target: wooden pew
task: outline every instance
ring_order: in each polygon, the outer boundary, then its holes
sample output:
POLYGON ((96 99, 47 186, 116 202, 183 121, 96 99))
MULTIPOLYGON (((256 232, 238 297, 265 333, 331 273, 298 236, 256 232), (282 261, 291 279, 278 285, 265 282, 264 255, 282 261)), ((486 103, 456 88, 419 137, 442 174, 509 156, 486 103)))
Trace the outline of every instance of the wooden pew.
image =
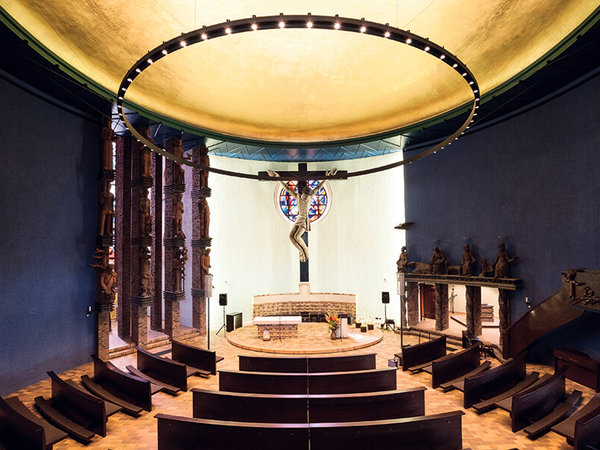
MULTIPOLYGON (((152 384, 148 381, 122 371, 108 361, 103 361, 95 355, 91 355, 94 362, 94 376, 92 381, 87 375, 82 376, 82 384, 89 390, 96 395, 106 400, 117 404, 123 407, 124 412, 136 416, 143 410, 152 411, 152 405, 151 396, 153 393, 152 384)), ((155 386, 155 392, 159 391, 161 387, 155 386)))
POLYGON ((333 446, 349 450, 363 450, 367 448, 387 448, 419 450, 423 449, 454 450, 462 448, 462 433, 461 426, 463 411, 454 411, 448 413, 407 418, 357 422, 297 424, 241 422, 191 418, 161 414, 156 415, 158 422, 158 450, 185 449, 235 449, 242 448, 268 450, 279 450, 284 447, 286 450, 329 449, 333 446))
POLYGON ((574 446, 576 450, 585 449, 600 448, 600 410, 596 409, 595 411, 592 411, 577 420, 575 424, 574 437, 574 446))
POLYGON ((509 389, 525 378, 526 372, 525 354, 522 354, 517 357, 510 359, 501 365, 474 376, 469 376, 464 379, 464 407, 468 408, 479 402, 493 397, 509 389))
POLYGON ((157 385, 162 387, 164 392, 175 395, 181 390, 187 391, 187 372, 186 365, 168 358, 161 357, 153 354, 141 348, 137 347, 137 368, 129 365, 125 367, 134 375, 147 380, 157 385))
POLYGON ((434 360, 446 355, 446 337, 444 336, 424 343, 404 347, 401 354, 394 355, 402 359, 402 367, 403 371, 409 370, 413 372, 421 370, 428 365, 434 360))
POLYGON ((470 376, 474 376, 487 370, 491 367, 491 361, 487 360, 482 363, 475 369, 469 372, 454 379, 441 384, 439 386, 445 393, 456 388, 462 392, 464 389, 464 379, 470 376))
POLYGON ((432 376, 432 387, 436 388, 444 383, 465 375, 475 369, 480 365, 480 345, 476 343, 467 348, 454 353, 449 354, 433 361, 431 370, 432 376))
POLYGON ((525 378, 509 389, 493 397, 474 404, 472 406, 479 415, 498 407, 506 410, 509 412, 512 405, 512 396, 541 382, 544 382, 552 375, 546 374, 539 378, 539 372, 533 371, 525 377, 525 378))
POLYGON ((516 394, 512 397, 511 416, 511 421, 512 431, 515 432, 527 427, 529 430, 528 434, 540 435, 551 428, 555 424, 565 417, 568 413, 576 404, 572 403, 580 401, 581 391, 574 391, 575 395, 569 396, 571 404, 567 403, 569 409, 560 408, 560 404, 564 402, 565 398, 565 385, 566 367, 550 377, 535 386, 516 394), (557 406, 562 410, 562 417, 552 414, 557 406), (548 415, 552 415, 554 422, 549 424, 545 419, 548 415), (536 424, 541 421, 544 423, 545 427, 539 428, 536 424), (528 427, 531 423, 534 426, 528 427))
POLYGON ((553 426, 551 430, 567 438, 567 444, 574 445, 575 429, 577 420, 589 414, 594 415, 600 415, 600 394, 595 394, 586 404, 586 405, 563 421, 553 426))
POLYGON ((215 351, 208 350, 186 344, 179 341, 171 340, 172 347, 171 358, 181 363, 186 364, 188 376, 194 375, 198 375, 206 378, 210 375, 216 375, 217 371, 216 366, 218 359, 215 351))
POLYGON ((376 368, 375 353, 370 354, 335 356, 293 357, 267 357, 243 355, 239 355, 239 371, 245 371, 291 373, 302 373, 306 372, 311 373, 336 372, 367 370, 371 370, 376 368))
POLYGON ((378 420, 425 415, 424 396, 425 387, 414 389, 355 394, 279 395, 239 393, 193 389, 193 417, 205 419, 226 420, 242 422, 251 422, 257 420, 268 423, 290 423, 355 421, 378 420))
POLYGON ((0 397, 0 444, 7 448, 30 449, 39 449, 41 450, 52 449, 53 445, 58 442, 67 437, 67 433, 53 426, 45 420, 38 417, 18 399, 19 398, 15 396, 4 399, 0 397))
POLYGON ((57 376, 53 371, 47 372, 51 379, 52 397, 49 402, 42 397, 35 398, 36 407, 45 418, 56 426, 64 430, 72 437, 86 443, 90 442, 95 433, 105 437, 107 417, 105 402, 102 400, 74 387, 57 376))
POLYGON ((392 390, 396 390, 396 368, 387 368, 374 370, 345 372, 321 373, 277 373, 219 370, 219 390, 223 391, 272 394, 324 394, 370 392, 392 390))

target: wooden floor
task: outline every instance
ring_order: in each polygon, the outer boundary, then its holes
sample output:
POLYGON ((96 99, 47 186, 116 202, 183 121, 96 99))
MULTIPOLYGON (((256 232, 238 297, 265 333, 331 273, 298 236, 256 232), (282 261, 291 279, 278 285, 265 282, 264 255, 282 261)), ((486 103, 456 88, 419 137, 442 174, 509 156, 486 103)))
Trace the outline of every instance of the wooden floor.
MULTIPOLYGON (((153 449, 157 447, 156 421, 154 417, 156 413, 161 413, 192 416, 192 395, 189 391, 174 397, 161 392, 153 396, 154 408, 152 412, 144 412, 137 420, 119 412, 109 418, 107 426, 108 435, 104 438, 96 436, 91 444, 84 446, 69 438, 55 445, 54 449, 112 449, 116 450, 153 449)), ((536 441, 528 440, 524 432, 512 433, 510 417, 505 411, 495 410, 481 416, 476 415, 472 410, 467 410, 463 418, 463 446, 473 449, 567 449, 573 447, 568 446, 564 438, 551 432, 536 441)), ((462 408, 463 394, 455 390, 445 394, 431 388, 431 376, 425 373, 410 375, 399 370, 397 375, 399 389, 424 386, 428 388, 425 393, 426 413, 430 414, 446 412, 462 408)), ((377 352, 377 368, 387 367, 388 359, 400 350, 400 336, 385 330, 382 342, 354 353, 377 352)), ((224 369, 237 369, 238 365, 237 354, 264 354, 247 351, 233 346, 221 335, 211 337, 211 348, 217 350, 217 354, 226 358, 217 367, 224 369)), ((15 393, 32 409, 34 396, 42 395, 46 398, 50 398, 50 384, 47 379, 15 393)), ((192 376, 188 381, 189 388, 218 389, 218 379, 215 375, 207 379, 192 376)), ((79 379, 82 374, 91 374, 92 367, 91 363, 60 374, 64 377, 79 379)), ((584 391, 584 402, 593 396, 593 390, 567 380, 567 387, 569 391, 575 388, 584 391)), ((135 355, 129 355, 113 360, 115 364, 122 368, 129 364, 135 364, 135 355)), ((553 370, 549 367, 529 364, 527 369, 548 372, 553 370)), ((405 343, 416 342, 416 338, 412 336, 404 336, 405 343)), ((203 345, 203 338, 196 338, 187 342, 203 345)), ((160 347, 151 351, 160 351, 169 347, 160 347)))

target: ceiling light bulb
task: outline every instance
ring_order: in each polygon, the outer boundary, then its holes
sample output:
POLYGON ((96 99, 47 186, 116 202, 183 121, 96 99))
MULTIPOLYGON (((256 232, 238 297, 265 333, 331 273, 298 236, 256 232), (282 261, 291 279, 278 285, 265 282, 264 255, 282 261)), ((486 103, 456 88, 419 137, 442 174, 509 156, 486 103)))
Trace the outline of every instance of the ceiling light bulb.
POLYGON ((131 83, 133 80, 131 78, 127 78, 127 81, 131 83))
POLYGON ((123 97, 121 96, 118 97, 119 100, 123 100, 123 97))
POLYGON ((255 31, 258 29, 258 25, 255 23, 254 22, 251 26, 251 28, 254 32, 255 31))
POLYGON ((464 77, 468 76, 467 75, 467 73, 465 72, 461 75, 464 77))
POLYGON ((230 27, 226 27, 228 28, 225 28, 225 33, 227 34, 231 34, 232 31, 230 27))
POLYGON ((478 90, 477 89, 472 92, 477 93, 478 93, 478 90))
POLYGON ((181 41, 180 42, 181 47, 185 47, 187 45, 186 41, 183 40, 181 41))
POLYGON ((335 22, 334 24, 334 28, 337 30, 339 30, 341 26, 339 22, 335 22))
POLYGON ((153 64, 153 60, 149 58, 148 60, 147 58, 147 63, 149 64, 153 64))
POLYGON ((206 33, 202 33, 201 35, 201 39, 204 40, 206 40, 208 37, 206 33))
POLYGON ((454 68, 458 67, 458 64, 456 63, 454 63, 452 67, 454 68))
POLYGON ((407 43, 405 44, 410 44, 412 43, 412 39, 411 38, 407 38, 405 42, 407 43))
POLYGON ((168 53, 169 52, 165 49, 163 49, 162 52, 162 54, 167 55, 168 53))
POLYGON ((135 68, 136 72, 141 73, 141 69, 137 68, 136 69, 135 68))
POLYGON ((368 29, 364 26, 361 26, 360 31, 361 33, 365 33, 367 30, 368 29))
POLYGON ((470 81, 469 84, 470 85, 474 84, 474 82, 472 81, 470 81))
POLYGON ((384 37, 388 38, 389 36, 390 38, 390 33, 391 32, 387 31, 384 33, 384 37))
POLYGON ((440 56, 440 59, 443 59, 441 60, 445 59, 446 56, 443 54, 440 56))
POLYGON ((282 29, 285 27, 285 23, 284 21, 280 21, 279 24, 279 28, 283 28, 282 29))
POLYGON ((307 21, 306 25, 308 29, 309 28, 312 28, 313 24, 313 22, 311 21, 307 21))

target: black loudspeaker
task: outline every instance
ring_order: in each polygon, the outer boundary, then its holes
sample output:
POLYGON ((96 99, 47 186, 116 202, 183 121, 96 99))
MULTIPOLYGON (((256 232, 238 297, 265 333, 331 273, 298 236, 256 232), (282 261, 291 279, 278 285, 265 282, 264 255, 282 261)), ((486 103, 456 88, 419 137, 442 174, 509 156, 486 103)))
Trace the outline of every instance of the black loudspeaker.
POLYGON ((227 294, 225 293, 221 294, 219 294, 219 305, 222 306, 227 306, 227 294))
POLYGON ((390 301, 389 292, 382 292, 382 296, 381 296, 383 305, 384 304, 389 304, 390 301))

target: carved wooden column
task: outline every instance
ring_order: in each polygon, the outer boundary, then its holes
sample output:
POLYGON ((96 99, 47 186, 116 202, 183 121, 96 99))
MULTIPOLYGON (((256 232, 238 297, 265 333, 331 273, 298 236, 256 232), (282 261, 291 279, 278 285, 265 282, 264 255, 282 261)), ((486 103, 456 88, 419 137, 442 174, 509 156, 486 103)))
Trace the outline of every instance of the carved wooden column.
POLYGON ((118 334, 121 339, 128 340, 131 334, 130 297, 131 293, 130 286, 131 234, 131 155, 134 139, 130 136, 117 138, 116 155, 116 227, 115 256, 117 277, 118 295, 117 320, 118 324, 118 334))
MULTIPOLYGON (((204 276, 208 273, 207 268, 210 264, 210 251, 211 239, 209 235, 210 213, 207 197, 211 196, 211 190, 208 186, 208 172, 193 167, 192 201, 193 209, 192 213, 193 221, 192 227, 193 231, 192 240, 192 269, 193 327, 199 330, 201 335, 206 335, 207 316, 206 311, 206 299, 204 281, 204 276)), ((203 166, 209 166, 208 148, 202 146, 196 146, 192 152, 193 162, 203 166)))
MULTIPOLYGON (((152 243, 152 221, 148 189, 152 187, 150 150, 138 142, 134 142, 132 150, 132 168, 131 209, 131 338, 136 345, 143 346, 147 343, 147 309, 152 303, 153 278, 151 274, 150 259, 151 255, 150 250, 152 243)), ((147 138, 148 138, 148 130, 144 130, 147 138)))
MULTIPOLYGON (((174 339, 180 334, 180 301, 185 299, 184 288, 185 273, 184 269, 187 258, 187 250, 185 246, 185 236, 182 230, 183 207, 182 198, 185 189, 184 172, 180 165, 167 158, 165 169, 165 178, 164 195, 165 209, 164 214, 165 218, 164 257, 164 281, 165 319, 164 332, 174 339)), ((166 150, 176 156, 183 157, 182 143, 180 137, 173 137, 166 142, 166 150)))
POLYGON ((151 272, 154 280, 153 299, 151 310, 151 327, 153 330, 162 331, 163 327, 162 318, 163 311, 162 302, 162 258, 163 254, 162 247, 163 232, 162 228, 163 210, 162 202, 163 180, 163 157, 155 152, 151 152, 153 185, 151 195, 152 227, 152 247, 151 272))
POLYGON ((407 282, 407 319, 409 327, 416 327, 419 322, 419 311, 418 288, 418 283, 412 282, 407 282))
POLYGON ((113 167, 113 144, 114 134, 112 130, 110 120, 106 120, 101 130, 100 155, 100 167, 98 177, 98 196, 99 202, 96 247, 96 251, 92 267, 96 269, 96 323, 97 336, 95 353, 102 359, 107 359, 109 355, 109 337, 111 326, 111 320, 110 315, 114 308, 116 276, 113 265, 109 261, 109 255, 113 240, 114 232, 113 228, 114 208, 114 196, 111 192, 111 185, 115 178, 115 171, 113 167))
POLYGON ((449 321, 448 298, 448 284, 435 283, 435 306, 436 328, 437 331, 441 331, 449 328, 449 321))
POLYGON ((481 308, 481 287, 477 286, 466 286, 466 311, 467 331, 474 336, 480 336, 482 333, 481 308))
POLYGON ((508 290, 504 289, 498 289, 499 295, 498 299, 499 307, 499 316, 500 346, 502 350, 503 348, 504 337, 507 329, 510 325, 511 321, 510 316, 510 308, 508 290))

